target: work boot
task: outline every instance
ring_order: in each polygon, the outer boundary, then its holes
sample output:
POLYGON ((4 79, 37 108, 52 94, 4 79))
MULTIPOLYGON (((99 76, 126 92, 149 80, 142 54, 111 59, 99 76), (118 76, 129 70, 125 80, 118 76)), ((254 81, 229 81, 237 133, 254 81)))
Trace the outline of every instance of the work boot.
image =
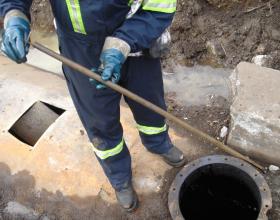
POLYGON ((174 167, 180 167, 184 165, 185 163, 185 158, 182 152, 177 147, 173 146, 168 152, 163 154, 159 154, 164 160, 165 162, 174 167))
POLYGON ((117 191, 117 190, 115 191, 116 195, 116 197, 121 207, 128 212, 132 212, 137 208, 138 204, 138 198, 136 192, 135 192, 131 183, 127 183, 121 190, 117 191))

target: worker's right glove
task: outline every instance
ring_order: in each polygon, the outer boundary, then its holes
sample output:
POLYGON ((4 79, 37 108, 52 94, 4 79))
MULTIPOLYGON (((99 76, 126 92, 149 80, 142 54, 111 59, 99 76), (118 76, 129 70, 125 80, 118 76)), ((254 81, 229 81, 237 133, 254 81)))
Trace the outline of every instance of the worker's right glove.
POLYGON ((6 15, 4 21, 4 27, 3 40, 1 45, 1 49, 7 56, 13 60, 18 63, 26 62, 26 56, 28 52, 29 48, 28 37, 29 39, 30 29, 30 24, 28 19, 21 11, 17 10, 10 10, 6 15))

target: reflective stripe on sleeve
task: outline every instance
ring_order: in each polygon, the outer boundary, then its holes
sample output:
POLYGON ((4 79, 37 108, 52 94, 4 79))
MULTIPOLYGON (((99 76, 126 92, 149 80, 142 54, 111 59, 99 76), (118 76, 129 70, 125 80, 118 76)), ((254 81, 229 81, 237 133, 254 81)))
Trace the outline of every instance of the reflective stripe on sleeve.
POLYGON ((141 132, 148 135, 153 135, 161 133, 167 130, 167 126, 166 124, 162 127, 153 127, 145 126, 137 124, 137 129, 141 132))
POLYGON ((92 145, 92 148, 93 150, 100 159, 104 160, 112 156, 114 156, 118 154, 123 150, 124 141, 122 138, 122 140, 118 145, 113 148, 109 150, 103 150, 105 151, 99 150, 92 145))
POLYGON ((68 10, 74 31, 78 33, 85 34, 87 34, 86 33, 82 17, 81 12, 79 0, 66 0, 66 2, 68 10))
POLYGON ((132 2, 136 2, 133 0, 129 0, 128 3, 129 7, 130 6, 134 3, 132 2))
POLYGON ((176 10, 176 0, 144 0, 142 8, 145 10, 153 11, 167 13, 174 13, 176 10))

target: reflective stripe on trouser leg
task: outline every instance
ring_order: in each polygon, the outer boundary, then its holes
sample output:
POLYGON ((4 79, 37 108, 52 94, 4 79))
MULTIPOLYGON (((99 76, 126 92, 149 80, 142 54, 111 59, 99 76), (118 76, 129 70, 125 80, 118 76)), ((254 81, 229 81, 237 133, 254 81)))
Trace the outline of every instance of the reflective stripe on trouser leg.
POLYGON ((147 135, 153 135, 161 133, 167 130, 167 125, 165 124, 164 126, 160 127, 154 127, 141 125, 137 124, 137 129, 141 132, 147 135))
POLYGON ((96 153, 96 158, 97 158, 99 162, 110 182, 113 187, 117 190, 121 190, 126 183, 131 181, 132 177, 131 164, 131 159, 130 154, 126 145, 124 141, 123 142, 123 147, 121 152, 113 156, 111 156, 105 159, 101 159, 96 153))
POLYGON ((80 5, 79 0, 66 0, 66 2, 70 18, 70 19, 72 23, 73 28, 75 32, 83 34, 87 34, 86 33, 82 17, 80 5))
POLYGON ((118 145, 111 149, 107 150, 99 150, 94 146, 92 144, 92 148, 95 153, 99 158, 103 160, 116 155, 120 153, 123 149, 124 142, 123 138, 120 143, 118 145))
POLYGON ((175 0, 144 0, 142 6, 143 10, 153 11, 167 13, 174 13, 176 11, 176 7, 177 1, 175 0))
POLYGON ((161 127, 141 126, 142 127, 137 126, 138 128, 140 137, 143 144, 149 151, 160 154, 165 153, 173 146, 169 137, 168 132, 168 127, 165 123, 165 125, 161 127))
MULTIPOLYGON (((163 84, 160 60, 143 56, 144 57, 129 57, 125 63, 122 68, 122 74, 128 76, 126 81, 122 85, 126 87, 129 90, 137 94, 143 98, 153 103, 163 109, 166 109, 164 98, 163 84)), ((125 99, 133 113, 133 115, 138 125, 139 132, 143 145, 151 152, 160 154, 165 153, 169 150, 172 146, 168 133, 168 127, 165 123, 165 118, 130 99, 125 97, 125 99)))

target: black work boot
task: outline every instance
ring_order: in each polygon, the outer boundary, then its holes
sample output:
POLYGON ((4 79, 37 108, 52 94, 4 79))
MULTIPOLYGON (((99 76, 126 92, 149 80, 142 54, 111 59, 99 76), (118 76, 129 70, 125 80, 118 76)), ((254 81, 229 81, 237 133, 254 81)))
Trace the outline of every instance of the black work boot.
POLYGON ((185 162, 185 158, 181 150, 180 151, 177 147, 173 146, 168 152, 163 154, 159 154, 164 160, 165 162, 174 167, 180 167, 184 165, 186 161, 185 162))
POLYGON ((116 197, 121 207, 128 212, 132 212, 137 208, 138 204, 138 198, 136 192, 135 192, 131 183, 128 183, 124 185, 124 186, 121 190, 117 191, 117 190, 115 191, 116 195, 116 197))

